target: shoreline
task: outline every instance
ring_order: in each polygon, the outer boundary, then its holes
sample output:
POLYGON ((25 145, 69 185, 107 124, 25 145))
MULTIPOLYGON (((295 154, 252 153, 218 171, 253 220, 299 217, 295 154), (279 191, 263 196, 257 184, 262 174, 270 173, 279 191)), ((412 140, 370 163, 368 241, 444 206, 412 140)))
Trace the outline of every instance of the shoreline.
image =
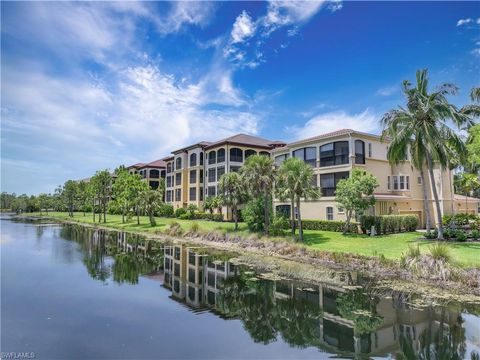
POLYGON ((387 261, 372 257, 349 254, 341 254, 329 252, 309 251, 293 243, 268 241, 259 239, 252 236, 247 238, 233 234, 221 234, 213 231, 205 233, 189 232, 181 236, 172 236, 166 233, 155 234, 141 231, 122 230, 102 224, 93 224, 42 215, 14 215, 13 218, 37 220, 47 220, 55 223, 79 225, 90 228, 108 231, 123 232, 143 236, 149 240, 194 245, 239 254, 235 259, 240 263, 262 269, 266 269, 278 275, 313 282, 324 282, 329 279, 324 276, 330 272, 357 272, 377 280, 385 287, 400 291, 411 291, 428 298, 449 300, 480 304, 480 271, 474 269, 458 271, 475 271, 479 273, 473 275, 475 285, 461 280, 454 281, 431 278, 420 277, 407 270, 402 268, 394 261, 387 261))

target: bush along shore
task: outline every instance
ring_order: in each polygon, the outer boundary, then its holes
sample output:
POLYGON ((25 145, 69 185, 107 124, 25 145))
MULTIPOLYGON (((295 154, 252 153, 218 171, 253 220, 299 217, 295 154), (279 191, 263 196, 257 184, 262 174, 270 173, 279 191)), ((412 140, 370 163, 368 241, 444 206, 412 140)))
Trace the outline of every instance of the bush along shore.
MULTIPOLYGON (((172 220, 169 224, 153 232, 138 230, 128 232, 145 235, 150 238, 159 240, 180 241, 246 254, 273 257, 285 260, 289 260, 299 263, 352 271, 359 271, 372 276, 395 280, 403 280, 420 283, 427 286, 435 286, 458 294, 480 296, 480 268, 461 268, 452 263, 450 250, 444 243, 433 241, 426 252, 421 252, 419 247, 414 245, 409 246, 399 259, 389 259, 382 254, 366 256, 344 252, 337 252, 318 250, 310 248, 304 244, 294 242, 289 237, 267 237, 247 232, 229 232, 218 229, 203 230, 196 221, 189 221, 190 226, 186 229, 179 222, 172 220)), ((109 230, 122 230, 106 224, 86 224, 79 219, 75 220, 49 216, 29 216, 35 219, 40 218, 67 223, 81 224, 109 230)))

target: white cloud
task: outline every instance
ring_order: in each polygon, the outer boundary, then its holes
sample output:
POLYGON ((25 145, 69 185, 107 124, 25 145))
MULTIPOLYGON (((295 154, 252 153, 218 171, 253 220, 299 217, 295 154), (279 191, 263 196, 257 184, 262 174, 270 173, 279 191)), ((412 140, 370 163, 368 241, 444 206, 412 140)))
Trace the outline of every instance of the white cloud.
POLYGON ((302 126, 294 126, 286 128, 286 132, 291 136, 293 140, 299 140, 315 136, 324 133, 332 132, 341 128, 352 129, 364 132, 375 132, 378 128, 378 118, 368 109, 367 109, 361 113, 355 114, 349 114, 344 111, 337 111, 320 114, 310 119, 302 126))
POLYGON ((255 31, 255 25, 251 18, 246 11, 243 11, 236 19, 231 32, 231 43, 239 43, 244 41, 248 39, 254 35, 255 31))
POLYGON ((177 32, 185 25, 205 26, 210 20, 214 7, 213 3, 204 1, 192 2, 194 1, 177 1, 171 3, 171 7, 170 11, 166 16, 158 18, 154 18, 158 29, 161 33, 165 34, 177 32))
POLYGON ((473 20, 470 18, 465 18, 467 19, 462 19, 458 20, 456 27, 461 26, 471 23, 473 20))
POLYGON ((399 89, 400 88, 396 85, 391 85, 393 86, 388 86, 377 90, 376 95, 388 97, 386 96, 390 96, 397 92, 399 89))
POLYGON ((471 53, 476 56, 479 57, 480 57, 480 48, 476 48, 472 50, 471 53))

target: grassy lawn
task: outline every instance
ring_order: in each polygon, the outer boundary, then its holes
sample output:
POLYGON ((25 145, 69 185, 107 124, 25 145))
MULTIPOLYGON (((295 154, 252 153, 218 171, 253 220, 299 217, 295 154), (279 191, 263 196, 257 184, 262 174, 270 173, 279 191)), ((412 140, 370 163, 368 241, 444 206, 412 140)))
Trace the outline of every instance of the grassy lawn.
MULTIPOLYGON (((378 236, 372 237, 365 235, 356 234, 346 235, 336 232, 322 231, 315 231, 305 230, 305 242, 308 247, 313 249, 336 252, 346 252, 369 256, 382 254, 387 258, 394 259, 398 259, 410 244, 418 245, 421 251, 425 253, 428 252, 428 248, 434 241, 423 239, 421 234, 417 232, 395 234, 378 236)), ((447 243, 451 250, 451 254, 454 262, 461 266, 470 267, 480 267, 480 243, 447 243)))
MULTIPOLYGON (((398 259, 410 244, 418 245, 422 252, 428 252, 428 247, 434 242, 420 238, 422 234, 415 232, 372 237, 358 234, 346 235, 337 232, 305 230, 305 244, 308 248, 326 251, 351 253, 368 256, 383 254, 386 258, 398 259)), ((107 223, 102 225, 116 229, 149 233, 155 233, 166 229, 171 222, 176 221, 187 232, 190 228, 192 223, 196 222, 202 231, 212 231, 233 232, 235 224, 228 222, 216 222, 201 220, 181 220, 169 218, 156 218, 157 223, 156 227, 151 227, 148 218, 143 216, 140 217, 140 225, 137 225, 136 216, 123 224, 121 215, 107 215, 107 223)), ((473 243, 448 243, 454 261, 457 265, 465 267, 480 267, 480 243, 473 243)), ((54 213, 48 213, 48 216, 62 219, 73 220, 84 223, 93 223, 93 219, 91 214, 75 213, 73 219, 69 217, 67 213, 54 213)), ((247 236, 250 234, 245 224, 240 222, 238 234, 247 236)), ((40 215, 36 213, 31 215, 40 215)))

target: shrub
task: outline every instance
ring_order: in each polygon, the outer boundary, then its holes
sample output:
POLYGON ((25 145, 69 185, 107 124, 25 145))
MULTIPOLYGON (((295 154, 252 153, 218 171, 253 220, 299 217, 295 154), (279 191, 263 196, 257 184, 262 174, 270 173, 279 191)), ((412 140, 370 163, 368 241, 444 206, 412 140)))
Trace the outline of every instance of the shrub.
POLYGON ((448 239, 456 237, 456 231, 450 228, 446 228, 445 230, 444 228, 444 238, 448 239))
POLYGON ((417 246, 411 245, 409 245, 407 249, 406 255, 411 258, 416 258, 420 257, 421 253, 418 244, 417 246))
POLYGON ((446 262, 449 262, 451 258, 450 251, 450 250, 446 244, 439 242, 434 244, 429 247, 429 252, 432 258, 436 260, 442 260, 446 262))
POLYGON ((455 234, 456 240, 460 242, 465 242, 467 239, 467 233, 465 231, 461 230, 457 230, 455 234))
POLYGON ((192 217, 189 213, 185 212, 186 213, 182 213, 177 217, 182 220, 187 220, 192 219, 192 217))
POLYGON ((168 235, 177 237, 182 235, 183 233, 183 231, 179 223, 175 221, 172 221, 169 227, 166 232, 167 232, 168 235))
MULTIPOLYGON (((344 227, 345 223, 344 221, 318 220, 302 220, 302 226, 304 230, 318 230, 329 231, 342 232, 344 227)), ((353 233, 358 233, 358 223, 351 223, 349 227, 348 232, 353 233)))
POLYGON ((419 220, 417 216, 413 215, 405 215, 403 219, 403 225, 406 231, 415 231, 419 224, 419 220))
POLYGON ((194 219, 203 220, 207 220, 221 222, 223 221, 223 216, 224 215, 216 213, 218 214, 213 213, 213 214, 201 212, 196 212, 193 217, 194 219))
POLYGON ((475 229, 471 231, 470 236, 475 239, 479 239, 480 237, 480 230, 475 229))
POLYGON ((275 216, 272 221, 269 228, 269 235, 274 236, 284 236, 286 232, 284 231, 290 228, 290 223, 289 219, 284 216, 280 215, 281 216, 275 216))
POLYGON ((172 205, 163 203, 159 205, 157 209, 157 213, 159 217, 173 217, 174 215, 174 209, 172 205))
POLYGON ((451 215, 444 215, 442 218, 443 223, 448 224, 450 224, 453 220, 458 225, 466 225, 471 221, 479 221, 480 217, 474 214, 457 213, 459 214, 451 215))
POLYGON ((198 211, 198 207, 194 204, 189 204, 187 207, 186 211, 190 214, 191 218, 193 218, 194 214, 198 211))
POLYGON ((259 232, 264 230, 264 209, 263 198, 253 199, 248 202, 243 210, 243 217, 250 231, 259 232))
POLYGON ((187 212, 185 208, 182 207, 175 210, 175 217, 179 218, 182 214, 186 214, 186 212, 187 212))
POLYGON ((424 236, 425 236, 426 239, 436 239, 438 235, 438 231, 436 229, 432 231, 427 231, 424 236))

